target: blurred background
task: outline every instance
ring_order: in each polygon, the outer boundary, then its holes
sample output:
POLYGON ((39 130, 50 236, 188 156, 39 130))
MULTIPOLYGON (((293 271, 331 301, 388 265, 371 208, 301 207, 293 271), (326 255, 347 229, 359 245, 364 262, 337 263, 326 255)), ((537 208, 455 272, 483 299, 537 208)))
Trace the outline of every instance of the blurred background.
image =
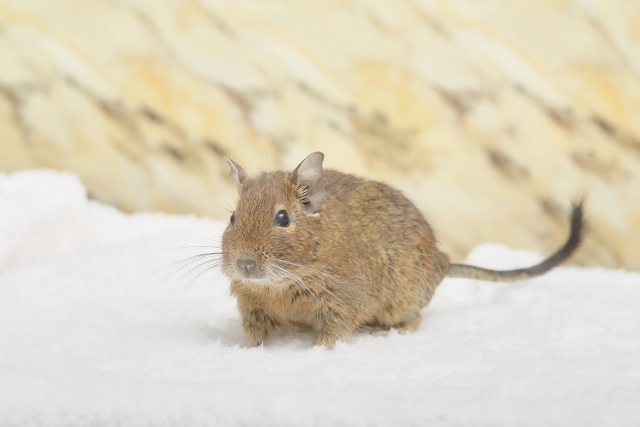
POLYGON ((153 211, 200 214, 227 221, 236 196, 223 156, 229 156, 250 173, 271 169, 292 169, 311 151, 325 152, 325 166, 389 183, 403 190, 433 224, 443 249, 459 262, 474 245, 493 241, 550 254, 567 238, 570 201, 585 194, 588 198, 589 235, 572 264, 640 269, 640 2, 636 0, 385 0, 228 0, 0 0, 0 173, 42 167, 75 172, 87 187, 90 197, 128 212, 153 211))

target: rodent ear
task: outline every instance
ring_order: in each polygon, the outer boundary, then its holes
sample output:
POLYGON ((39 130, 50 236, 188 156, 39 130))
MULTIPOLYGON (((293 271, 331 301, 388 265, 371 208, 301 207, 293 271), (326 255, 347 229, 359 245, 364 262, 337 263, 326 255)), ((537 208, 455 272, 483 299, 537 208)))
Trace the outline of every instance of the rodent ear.
POLYGON ((292 178, 296 185, 296 194, 306 213, 314 213, 319 210, 323 202, 325 196, 324 175, 322 164, 324 158, 324 154, 320 152, 315 152, 305 158, 292 173, 292 178))
POLYGON ((249 178, 248 174, 237 164, 230 159, 226 157, 223 158, 228 162, 230 168, 230 172, 229 174, 233 179, 236 183, 238 187, 246 180, 249 178))

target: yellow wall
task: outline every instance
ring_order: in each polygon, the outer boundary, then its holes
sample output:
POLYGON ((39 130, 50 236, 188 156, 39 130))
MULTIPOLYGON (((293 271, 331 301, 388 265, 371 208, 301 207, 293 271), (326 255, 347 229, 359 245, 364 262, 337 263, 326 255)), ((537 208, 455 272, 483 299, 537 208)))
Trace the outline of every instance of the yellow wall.
POLYGON ((230 156, 250 173, 269 168, 292 168, 311 151, 322 150, 327 157, 324 165, 396 185, 415 201, 435 227, 442 245, 458 261, 476 244, 491 241, 550 253, 566 236, 569 199, 587 193, 590 228, 587 241, 574 263, 640 268, 640 3, 622 0, 566 1, 554 0, 340 1, 336 0, 170 1, 7 0, 0 2, 0 172, 41 167, 77 172, 94 197, 127 211, 156 210, 181 213, 193 212, 226 219, 235 194, 222 155, 230 156))

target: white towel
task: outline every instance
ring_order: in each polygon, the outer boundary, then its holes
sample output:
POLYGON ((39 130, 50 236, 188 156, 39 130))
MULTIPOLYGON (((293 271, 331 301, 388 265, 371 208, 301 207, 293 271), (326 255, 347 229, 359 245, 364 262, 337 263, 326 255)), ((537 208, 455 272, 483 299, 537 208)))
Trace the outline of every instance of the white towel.
MULTIPOLYGON (((220 234, 226 224, 196 218, 146 214, 129 216, 86 199, 83 187, 74 176, 36 170, 0 177, 0 426, 375 426, 418 425, 441 426, 640 425, 640 274, 598 269, 560 268, 533 280, 505 285, 450 278, 440 286, 430 307, 423 311, 423 324, 414 334, 373 337, 368 329, 353 335, 330 352, 313 346, 314 335, 293 329, 280 330, 260 348, 244 349, 243 334, 234 300, 228 295, 228 282, 217 270, 192 281, 197 271, 177 270, 176 266, 151 274, 184 257, 208 251, 208 247, 155 251, 161 249, 214 245, 220 234)), ((514 267, 538 256, 493 245, 476 248, 470 259, 514 267)))

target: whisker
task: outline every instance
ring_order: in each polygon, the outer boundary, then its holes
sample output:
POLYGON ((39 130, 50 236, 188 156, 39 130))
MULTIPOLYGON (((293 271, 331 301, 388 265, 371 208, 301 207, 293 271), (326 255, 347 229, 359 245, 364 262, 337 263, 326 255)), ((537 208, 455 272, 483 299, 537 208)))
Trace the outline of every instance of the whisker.
POLYGON ((213 259, 219 259, 220 255, 224 255, 224 252, 217 253, 213 252, 211 253, 207 253, 195 255, 181 259, 157 270, 147 275, 140 280, 144 281, 147 280, 153 276, 165 270, 173 267, 182 263, 186 264, 175 271, 171 273, 166 274, 162 280, 160 280, 161 285, 169 278, 178 271, 192 263, 202 258, 206 257, 210 257, 213 259))
POLYGON ((176 239, 171 239, 175 241, 190 240, 205 240, 219 242, 222 240, 218 239, 214 239, 198 237, 188 237, 184 238, 176 239))
POLYGON ((234 209, 233 208, 220 194, 215 191, 213 192, 227 205, 230 209, 234 209))
POLYGON ((180 264, 184 264, 167 273, 163 278, 160 283, 163 283, 182 270, 197 262, 199 262, 205 259, 210 258, 206 261, 215 261, 220 259, 218 258, 211 258, 204 256, 199 256, 185 261, 181 261, 165 268, 174 267, 180 264))
POLYGON ((186 249, 195 248, 207 248, 220 249, 220 247, 218 246, 202 245, 196 245, 194 246, 188 246, 172 248, 166 248, 147 251, 143 251, 142 253, 149 253, 165 251, 176 250, 186 249))
POLYGON ((207 260, 195 266, 190 268, 176 283, 172 289, 170 296, 178 286, 179 288, 181 283, 186 283, 182 290, 181 295, 185 292, 190 285, 208 268, 217 268, 221 265, 222 261, 220 260, 207 260), (186 282, 185 281, 191 274, 197 274, 186 282), (204 268, 202 271, 198 272, 203 266, 204 268))
POLYGON ((177 261, 154 272, 147 276, 148 278, 164 270, 183 264, 183 265, 177 268, 173 271, 166 274, 160 282, 163 283, 177 273, 190 265, 203 259, 209 258, 211 261, 216 260, 221 260, 220 255, 223 253, 204 253, 187 257, 177 261))
POLYGON ((337 283, 344 284, 342 285, 348 286, 352 284, 352 283, 347 282, 343 281, 336 277, 328 273, 309 267, 288 261, 277 259, 278 262, 282 262, 283 263, 288 264, 301 268, 305 269, 323 276, 335 281, 337 283))
POLYGON ((162 268, 155 273, 151 273, 153 274, 157 274, 156 273, 179 264, 189 261, 194 260, 205 257, 210 257, 222 255, 225 254, 222 252, 218 253, 214 252, 210 253, 207 253, 199 254, 187 257, 177 261, 169 265, 162 268))
MULTIPOLYGON (((228 278, 224 273, 222 269, 224 268, 225 263, 221 259, 218 270, 214 269, 214 274, 212 274, 207 283, 207 287, 209 290, 212 289, 212 283, 214 279, 219 279, 221 274, 223 274, 226 280, 228 278)), ((227 292, 228 294, 230 288, 228 286, 227 288, 227 292)))
MULTIPOLYGON (((306 289, 313 294, 317 301, 320 296, 321 296, 318 290, 313 288, 306 283, 304 279, 306 278, 296 274, 293 272, 282 267, 279 268, 281 268, 289 275, 293 277, 306 289)), ((328 293, 332 294, 329 290, 325 288, 325 289, 328 293)), ((307 276, 310 277, 312 276, 307 276)))
POLYGON ((306 290, 318 301, 318 296, 304 281, 301 277, 296 276, 291 272, 287 270, 280 266, 276 265, 270 263, 271 266, 279 270, 287 276, 292 280, 294 284, 299 284, 302 288, 306 290))
MULTIPOLYGON (((219 264, 223 261, 220 259, 206 259, 195 266, 191 266, 187 272, 182 276, 183 278, 187 276, 198 269, 200 267, 205 265, 218 264, 219 264)), ((201 259, 199 260, 195 260, 190 263, 191 265, 195 262, 198 262, 203 260, 201 259)), ((179 269, 185 268, 185 266, 184 266, 179 269)))
POLYGON ((192 280, 193 281, 197 280, 201 275, 205 274, 210 271, 214 269, 218 268, 223 264, 221 263, 211 263, 213 264, 207 267, 202 271, 195 276, 192 280))
POLYGON ((202 275, 207 273, 212 270, 219 268, 219 264, 214 264, 204 268, 192 278, 189 281, 184 287, 181 293, 181 295, 185 293, 190 286, 202 275))

